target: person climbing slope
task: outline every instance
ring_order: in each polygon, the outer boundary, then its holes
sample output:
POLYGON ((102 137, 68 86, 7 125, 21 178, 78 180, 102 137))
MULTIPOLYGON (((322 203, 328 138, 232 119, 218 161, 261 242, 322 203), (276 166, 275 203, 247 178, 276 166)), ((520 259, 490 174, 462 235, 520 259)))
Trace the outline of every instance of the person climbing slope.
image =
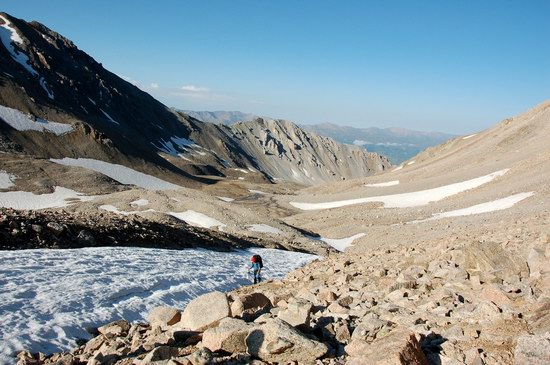
POLYGON ((253 270, 254 278, 254 284, 261 282, 261 270, 263 267, 263 263, 262 259, 260 255, 254 254, 251 258, 251 264, 248 270, 249 274, 251 269, 253 270))

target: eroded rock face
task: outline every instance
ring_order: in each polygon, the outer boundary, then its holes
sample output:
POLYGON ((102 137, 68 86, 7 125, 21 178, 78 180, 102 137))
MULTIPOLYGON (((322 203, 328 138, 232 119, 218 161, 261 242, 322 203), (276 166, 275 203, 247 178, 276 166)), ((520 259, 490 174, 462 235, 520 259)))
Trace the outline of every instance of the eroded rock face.
POLYGON ((514 354, 516 364, 528 364, 537 365, 550 364, 550 332, 545 332, 547 333, 536 335, 524 335, 518 338, 514 354))
POLYGON ((298 361, 306 363, 312 362, 321 357, 326 353, 328 349, 326 345, 308 338, 287 323, 279 319, 272 319, 261 325, 250 330, 246 338, 246 342, 248 353, 259 358, 264 361, 272 362, 287 363, 294 361, 298 361))
POLYGON ((189 329, 193 331, 200 331, 216 325, 224 318, 231 315, 229 302, 225 293, 217 292, 212 292, 198 297, 191 301, 186 307, 181 316, 181 320, 177 323, 177 327, 189 329))

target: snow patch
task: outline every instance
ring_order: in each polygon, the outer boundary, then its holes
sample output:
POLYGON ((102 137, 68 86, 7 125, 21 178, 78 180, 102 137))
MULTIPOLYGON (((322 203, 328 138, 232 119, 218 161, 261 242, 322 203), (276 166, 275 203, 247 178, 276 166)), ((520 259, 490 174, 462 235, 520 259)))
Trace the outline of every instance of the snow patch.
POLYGON ((445 218, 454 217, 465 216, 485 213, 508 209, 521 201, 534 195, 534 192, 524 192, 500 199, 485 203, 479 204, 465 208, 446 212, 433 214, 432 218, 410 222, 413 223, 418 223, 445 218))
POLYGON ((510 169, 504 169, 484 176, 462 182, 452 184, 436 188, 414 192, 390 195, 363 198, 339 201, 319 203, 310 203, 290 202, 291 205, 299 209, 308 210, 329 209, 358 204, 373 202, 379 202, 383 203, 385 208, 404 208, 422 206, 468 190, 476 188, 491 181, 496 178, 505 174, 510 169))
POLYGON ((15 186, 14 182, 17 177, 15 175, 7 173, 6 171, 0 170, 0 189, 7 189, 13 186, 15 186))
POLYGON ((4 24, 0 25, 0 38, 4 46, 8 51, 13 59, 28 71, 32 75, 37 77, 38 73, 29 63, 29 58, 26 54, 15 49, 13 42, 21 45, 23 44, 23 40, 19 34, 17 33, 16 29, 11 26, 12 24, 8 19, 1 15, 0 14, 0 19, 4 20, 4 24))
POLYGON ((109 121, 115 124, 119 125, 120 123, 115 120, 106 112, 100 108, 100 110, 105 116, 109 121))
POLYGON ((117 214, 123 215, 125 216, 148 212, 156 212, 155 210, 151 209, 150 209, 143 211, 131 211, 129 212, 120 210, 116 207, 112 205, 102 205, 97 208, 117 214))
POLYGON ((145 199, 140 199, 130 202, 130 205, 141 206, 145 206, 149 204, 149 200, 145 199))
POLYGON ((95 101, 92 99, 88 97, 88 99, 95 107, 97 105, 95 101))
POLYGON ((44 90, 49 98, 53 100, 54 99, 54 95, 52 91, 49 89, 47 84, 44 78, 42 77, 41 76, 39 82, 41 86, 44 90))
POLYGON ((160 139, 159 144, 160 142, 160 148, 153 143, 152 143, 155 147, 164 152, 173 156, 179 156, 189 161, 191 161, 183 156, 180 151, 177 147, 185 151, 189 148, 199 148, 201 147, 191 140, 176 136, 174 136, 169 139, 171 140, 166 140, 160 139))
POLYGON ((262 233, 266 233, 278 235, 283 233, 284 232, 274 227, 264 224, 254 224, 252 225, 247 226, 249 231, 257 232, 262 233))
POLYGON ((243 169, 239 168, 235 168, 234 170, 239 171, 243 173, 248 174, 249 172, 243 169))
POLYGON ((231 202, 235 200, 235 199, 227 197, 223 197, 217 196, 217 198, 225 202, 231 202))
POLYGON ((412 165, 417 161, 414 160, 409 162, 408 161, 407 166, 412 165))
POLYGON ((219 221, 204 214, 192 210, 188 210, 180 213, 172 212, 167 213, 173 216, 178 219, 182 220, 191 225, 200 227, 205 228, 219 227, 221 229, 227 225, 219 221))
POLYGON ((391 171, 395 172, 393 171, 398 171, 402 169, 403 168, 403 164, 400 165, 391 171))
POLYGON ((395 181, 391 181, 383 183, 366 184, 363 186, 370 187, 385 187, 394 186, 399 184, 399 180, 393 180, 395 181))
POLYGON ((52 162, 68 166, 74 166, 86 168, 103 174, 123 184, 129 184, 137 186, 147 190, 170 190, 180 188, 180 186, 173 184, 150 175, 145 174, 122 165, 110 163, 98 160, 82 158, 75 159, 73 158, 64 158, 62 159, 50 159, 52 162))
POLYGON ((74 129, 72 125, 63 123, 51 122, 37 117, 35 122, 31 117, 16 109, 6 107, 0 105, 0 117, 9 125, 13 128, 19 131, 26 131, 30 130, 42 132, 50 132, 58 135, 62 135, 70 132, 74 129))
POLYGON ((268 194, 262 191, 250 189, 248 190, 250 193, 262 195, 265 195, 268 194))
POLYGON ((471 138, 477 135, 477 133, 475 134, 469 135, 462 138, 464 140, 470 139, 471 138))
POLYGON ((307 236, 308 238, 320 241, 322 241, 331 246, 337 250, 343 252, 347 248, 352 245, 355 240, 364 236, 365 236, 365 233, 360 233, 346 238, 338 239, 333 239, 322 237, 315 237, 307 236))
POLYGON ((24 210, 30 210, 65 207, 76 201, 89 201, 95 198, 94 196, 87 196, 70 189, 57 186, 52 194, 35 194, 31 192, 16 191, 6 192, 0 192, 0 207, 5 207, 24 210))
POLYGON ((225 292, 250 283, 246 268, 252 254, 260 254, 268 270, 264 270, 263 275, 270 279, 279 279, 291 271, 319 257, 313 255, 272 249, 258 249, 223 252, 195 249, 178 250, 120 247, 101 247, 95 248, 52 250, 40 249, 34 250, 0 251, 0 279, 2 286, 0 301, 2 308, 0 312, 0 364, 11 364, 17 362, 12 353, 25 349, 34 352, 50 353, 69 350, 76 347, 75 338, 90 338, 85 327, 97 327, 121 318, 134 322, 144 322, 152 308, 159 306, 184 308, 191 299, 211 291, 217 290, 225 292))

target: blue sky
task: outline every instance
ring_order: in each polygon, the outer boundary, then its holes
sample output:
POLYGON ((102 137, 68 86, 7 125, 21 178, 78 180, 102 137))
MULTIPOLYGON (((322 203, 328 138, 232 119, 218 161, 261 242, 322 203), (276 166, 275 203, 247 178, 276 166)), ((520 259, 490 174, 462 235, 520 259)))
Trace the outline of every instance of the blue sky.
POLYGON ((427 1, 314 1, 294 0, 266 1, 262 0, 204 1, 81 1, 67 0, 45 1, 26 0, 4 3, 2 10, 25 20, 37 20, 67 37, 110 70, 132 81, 167 105, 191 110, 234 110, 287 119, 306 124, 329 122, 357 127, 394 127, 465 134, 481 130, 550 98, 550 1, 471 0, 427 1))

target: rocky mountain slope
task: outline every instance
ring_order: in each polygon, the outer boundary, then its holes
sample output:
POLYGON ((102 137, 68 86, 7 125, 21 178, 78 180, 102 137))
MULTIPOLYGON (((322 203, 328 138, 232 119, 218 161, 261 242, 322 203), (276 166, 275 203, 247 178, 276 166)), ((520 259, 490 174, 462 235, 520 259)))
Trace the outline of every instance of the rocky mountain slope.
POLYGON ((209 123, 229 125, 240 122, 246 122, 255 120, 260 117, 250 113, 245 113, 237 111, 199 111, 183 110, 182 112, 196 119, 209 123))
POLYGON ((355 177, 360 173, 371 173, 389 167, 389 162, 376 154, 352 152, 351 148, 342 148, 333 142, 306 134, 297 127, 277 122, 249 128, 260 134, 254 136, 255 144, 248 141, 245 148, 233 129, 205 123, 166 107, 146 93, 107 70, 91 57, 77 48, 72 42, 37 22, 27 23, 2 12, 0 16, 1 55, 4 60, 0 65, 0 147, 5 153, 43 159, 54 158, 90 158, 123 165, 164 179, 174 184, 192 187, 215 182, 221 178, 239 178, 262 181, 285 179, 305 184, 355 177), (294 146, 299 135, 323 144, 321 149, 304 142, 295 148, 294 159, 286 158, 282 150, 276 155, 279 160, 262 158, 267 152, 265 144, 270 133, 276 134, 282 145, 294 146), (308 160, 320 171, 311 173, 317 180, 308 179, 299 164, 308 160), (341 170, 338 164, 322 165, 326 159, 345 161, 341 170), (243 169, 252 173, 245 176, 234 169, 243 169), (287 134, 276 133, 281 128, 286 128, 287 134), (282 174, 294 168, 297 174, 282 174), (270 162, 273 166, 261 165, 270 162))

